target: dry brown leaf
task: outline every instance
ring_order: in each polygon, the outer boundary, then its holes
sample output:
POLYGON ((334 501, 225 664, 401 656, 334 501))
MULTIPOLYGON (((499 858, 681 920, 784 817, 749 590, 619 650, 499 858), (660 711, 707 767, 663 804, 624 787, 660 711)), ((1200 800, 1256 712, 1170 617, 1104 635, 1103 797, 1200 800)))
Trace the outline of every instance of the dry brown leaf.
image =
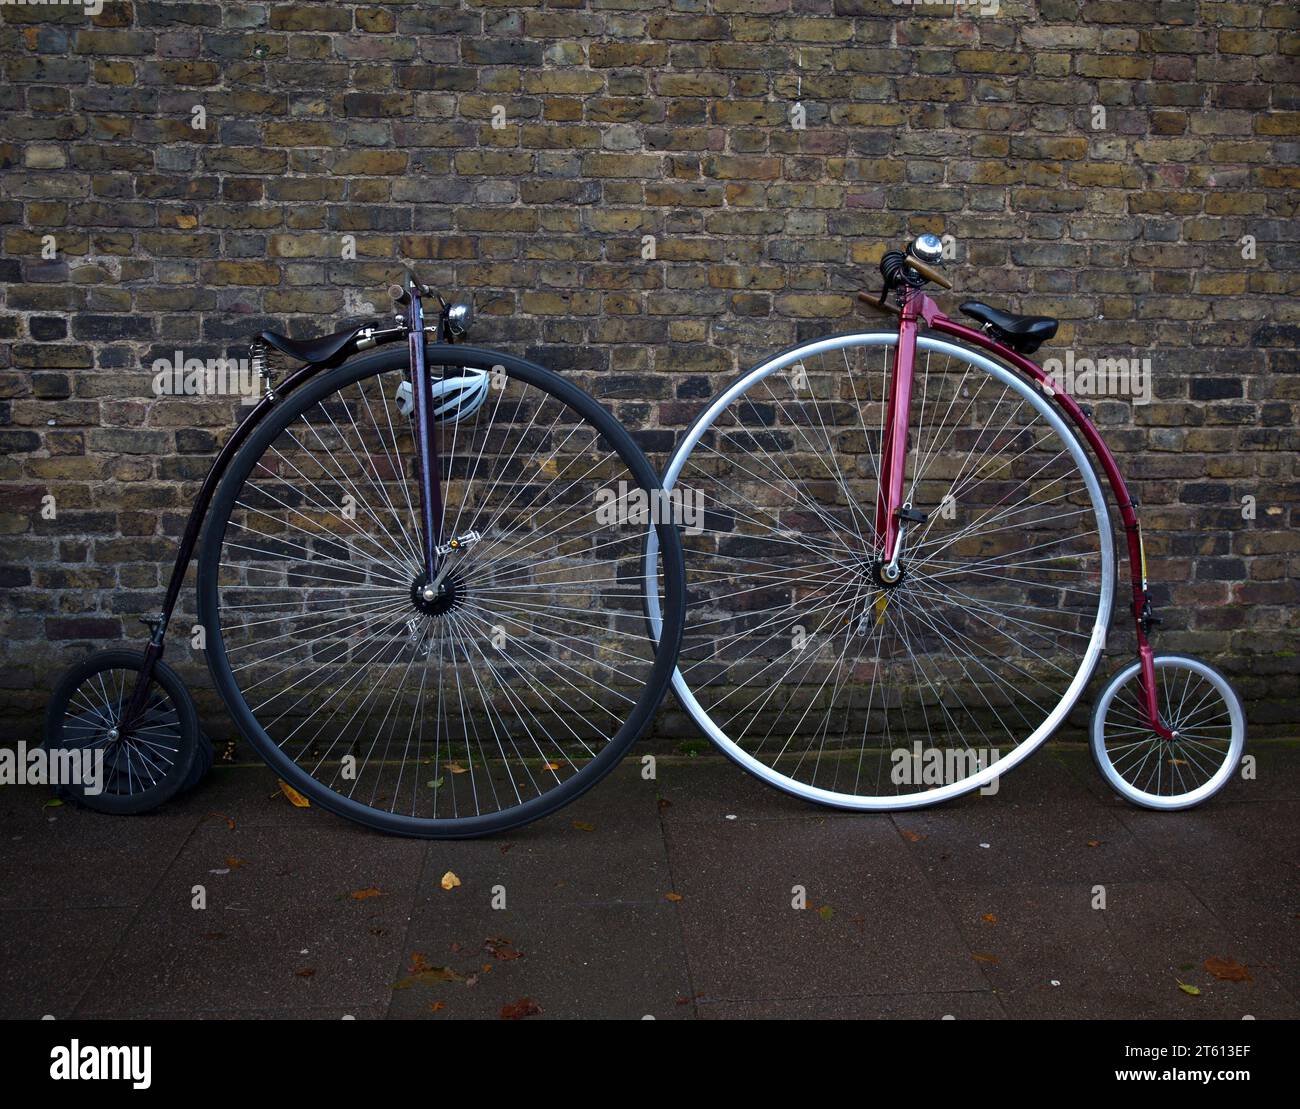
POLYGON ((922 840, 926 837, 924 834, 910 830, 900 830, 903 837, 909 841, 914 843, 922 840))
POLYGON ((461 881, 455 873, 449 870, 442 877, 440 881, 440 885, 443 890, 449 891, 461 885, 461 881))
POLYGON ((428 1007, 430 1011, 435 1013, 440 1011, 446 1007, 445 1002, 439 1001, 429 1002, 428 1007))
POLYGON ((540 1006, 531 998, 525 997, 514 1003, 503 1006, 500 1016, 505 1020, 517 1020, 542 1014, 540 1006))
POLYGON ((549 761, 544 764, 543 768, 546 770, 553 771, 557 770, 561 768, 561 764, 549 761))
POLYGON ((316 972, 315 968, 307 968, 303 968, 294 972, 296 976, 304 978, 311 978, 316 972))
POLYGON ((446 769, 453 774, 461 774, 468 773, 468 770, 456 762, 451 762, 446 764, 446 769))
POLYGON ((360 901, 376 897, 382 896, 381 891, 375 887, 369 887, 367 888, 353 891, 349 894, 352 899, 360 901))
POLYGON ((972 957, 978 962, 994 965, 998 965, 999 959, 995 954, 972 952, 972 957))
MULTIPOLYGON (((523 953, 514 949, 512 943, 509 939, 501 937, 488 937, 484 943, 484 950, 499 960, 510 961, 523 957, 523 953)), ((491 969, 489 964, 485 969, 491 969)))
POLYGON ((665 899, 671 902, 679 902, 683 900, 683 896, 675 892, 669 892, 665 894, 665 899))
POLYGON ((1247 967, 1237 961, 1216 956, 1211 956, 1204 961, 1204 969, 1217 979, 1225 981, 1254 981, 1253 977, 1247 967))
POLYGON ((463 976, 450 967, 435 967, 426 965, 420 970, 400 980, 394 984, 393 989, 408 989, 417 984, 428 985, 444 982, 468 982, 463 976))
POLYGON ((218 812, 211 812, 208 816, 216 817, 225 821, 229 830, 234 830, 236 826, 234 818, 218 812))
POLYGON ((1101 845, 1102 841, 1094 839, 1086 841, 1089 848, 1095 848, 1101 845))
POLYGON ((290 802, 294 807, 301 808, 305 808, 310 807, 310 803, 304 796, 283 780, 279 780, 279 785, 281 792, 290 802))
POLYGON ((237 857, 231 856, 225 858, 225 865, 231 869, 237 869, 242 867, 245 865, 245 861, 237 857))
POLYGON ((985 913, 982 918, 984 922, 992 924, 997 922, 996 914, 991 913, 985 913))

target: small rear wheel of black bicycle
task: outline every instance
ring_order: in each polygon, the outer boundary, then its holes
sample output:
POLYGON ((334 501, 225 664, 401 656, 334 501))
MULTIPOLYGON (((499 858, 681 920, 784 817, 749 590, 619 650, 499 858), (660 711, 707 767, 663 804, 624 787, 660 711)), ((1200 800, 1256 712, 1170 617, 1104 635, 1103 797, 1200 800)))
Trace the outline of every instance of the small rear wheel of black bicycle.
POLYGON ((199 728, 195 706, 178 674, 160 660, 155 664, 142 712, 132 721, 124 720, 143 662, 142 653, 115 649, 95 653, 67 670, 56 686, 46 712, 44 743, 58 795, 98 812, 126 815, 151 811, 171 799, 189 783, 199 754, 199 728))

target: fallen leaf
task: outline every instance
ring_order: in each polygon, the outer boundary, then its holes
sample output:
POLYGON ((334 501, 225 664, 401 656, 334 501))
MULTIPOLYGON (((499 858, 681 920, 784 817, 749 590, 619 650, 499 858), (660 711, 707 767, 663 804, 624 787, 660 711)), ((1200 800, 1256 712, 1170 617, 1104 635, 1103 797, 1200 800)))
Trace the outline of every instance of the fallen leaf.
POLYGON ((557 770, 561 768, 561 764, 549 761, 543 764, 543 768, 546 770, 553 771, 557 770))
POLYGON ((294 807, 303 808, 310 807, 310 803, 304 796, 283 780, 279 780, 279 785, 281 792, 290 802, 294 807))
POLYGON ((985 913, 982 918, 984 922, 992 924, 997 922, 996 914, 989 913, 985 913))
POLYGON ((1247 967, 1234 960, 1213 956, 1206 959, 1203 967, 1217 979, 1225 981, 1254 981, 1253 977, 1247 967))
POLYGON ((997 956, 993 954, 985 953, 972 952, 972 957, 978 962, 994 965, 998 964, 999 960, 997 956))
POLYGON ((456 762, 451 762, 446 764, 447 769, 454 774, 461 774, 468 773, 468 770, 456 762))
POLYGON ((822 920, 827 921, 831 920, 833 918, 834 912, 833 908, 827 905, 824 905, 818 909, 818 913, 822 920))
POLYGON ((904 838, 913 843, 918 842, 924 839, 925 834, 909 830, 902 830, 901 833, 904 838))
POLYGON ((1180 990, 1192 996, 1200 996, 1201 992, 1198 987, 1179 981, 1177 983, 1180 990))
POLYGON ((225 858, 226 866, 232 869, 237 869, 246 865, 244 860, 233 856, 225 858))
POLYGON ((352 899, 360 901, 376 897, 382 896, 381 891, 375 887, 368 887, 368 888, 352 891, 350 895, 352 899))
POLYGON ((218 812, 212 812, 208 816, 216 817, 225 821, 229 830, 234 830, 236 826, 234 818, 218 812))
POLYGON ((435 779, 431 780, 427 783, 428 787, 435 789, 440 788, 444 782, 443 776, 435 779))
POLYGON ((657 799, 657 806, 661 811, 671 807, 672 803, 670 800, 661 797, 657 799))
POLYGON ((573 827, 577 830, 585 832, 591 832, 595 830, 595 826, 589 823, 581 821, 573 821, 573 827))
POLYGON ((316 972, 315 968, 309 968, 303 968, 295 971, 295 975, 302 978, 311 978, 316 972))
POLYGON ((679 902, 683 900, 683 896, 675 892, 669 892, 665 894, 665 899, 671 902, 679 902))
POLYGON ((514 949, 512 943, 509 939, 500 937, 488 937, 484 943, 484 949, 498 960, 511 961, 523 957, 523 953, 514 949))
POLYGON ((461 881, 455 873, 449 870, 442 877, 440 881, 440 885, 443 890, 449 891, 461 885, 461 881))
POLYGON ((435 967, 426 965, 424 968, 400 980, 394 984, 393 989, 408 989, 415 985, 430 985, 443 982, 466 982, 466 978, 450 967, 435 967))
POLYGON ((428 1010, 435 1013, 440 1011, 446 1007, 445 1002, 439 1001, 429 1002, 428 1010))
POLYGON ((43 808, 60 807, 63 805, 63 801, 56 798, 51 798, 44 803, 43 808))
POLYGON ((503 1006, 500 1016, 502 1020, 517 1020, 542 1014, 540 1006, 531 998, 525 997, 514 1003, 503 1006))
POLYGON ((1086 841, 1089 848, 1095 848, 1101 846, 1102 841, 1094 839, 1086 841))

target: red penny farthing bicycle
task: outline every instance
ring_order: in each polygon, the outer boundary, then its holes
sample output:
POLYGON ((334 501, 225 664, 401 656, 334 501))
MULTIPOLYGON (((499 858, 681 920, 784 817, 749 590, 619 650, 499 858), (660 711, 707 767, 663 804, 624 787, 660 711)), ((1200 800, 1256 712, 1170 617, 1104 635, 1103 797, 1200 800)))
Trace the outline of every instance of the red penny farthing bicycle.
POLYGON ((687 618, 673 688, 696 722, 729 756, 764 780, 797 796, 842 808, 884 811, 933 804, 983 786, 1022 761, 1064 723, 1084 693, 1105 646, 1115 594, 1117 554, 1105 486, 1118 509, 1129 572, 1137 657, 1108 681, 1087 724, 1096 761, 1114 788, 1137 805, 1169 810, 1195 805, 1222 789, 1240 761, 1246 725, 1239 697, 1214 666, 1186 655, 1155 654, 1148 638, 1154 620, 1136 506, 1110 450, 1085 410, 1028 357, 1058 329, 1055 319, 1012 315, 973 301, 960 306, 979 328, 947 319, 924 289, 931 284, 946 288, 940 239, 924 234, 881 260, 882 292, 859 299, 898 316, 897 328, 805 341, 759 363, 712 400, 684 437, 665 471, 664 488, 702 501, 706 526, 686 539, 687 618))

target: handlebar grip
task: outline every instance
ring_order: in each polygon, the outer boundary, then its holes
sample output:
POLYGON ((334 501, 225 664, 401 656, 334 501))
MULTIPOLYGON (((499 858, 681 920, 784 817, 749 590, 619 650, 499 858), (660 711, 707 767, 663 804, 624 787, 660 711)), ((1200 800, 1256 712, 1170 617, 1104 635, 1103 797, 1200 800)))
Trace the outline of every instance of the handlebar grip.
POLYGON ((864 292, 860 292, 856 295, 858 300, 875 308, 895 314, 900 314, 898 307, 882 300, 878 300, 875 296, 864 292))
POLYGON ((929 281, 946 289, 952 289, 952 282, 936 269, 909 254, 906 260, 907 266, 929 281))

